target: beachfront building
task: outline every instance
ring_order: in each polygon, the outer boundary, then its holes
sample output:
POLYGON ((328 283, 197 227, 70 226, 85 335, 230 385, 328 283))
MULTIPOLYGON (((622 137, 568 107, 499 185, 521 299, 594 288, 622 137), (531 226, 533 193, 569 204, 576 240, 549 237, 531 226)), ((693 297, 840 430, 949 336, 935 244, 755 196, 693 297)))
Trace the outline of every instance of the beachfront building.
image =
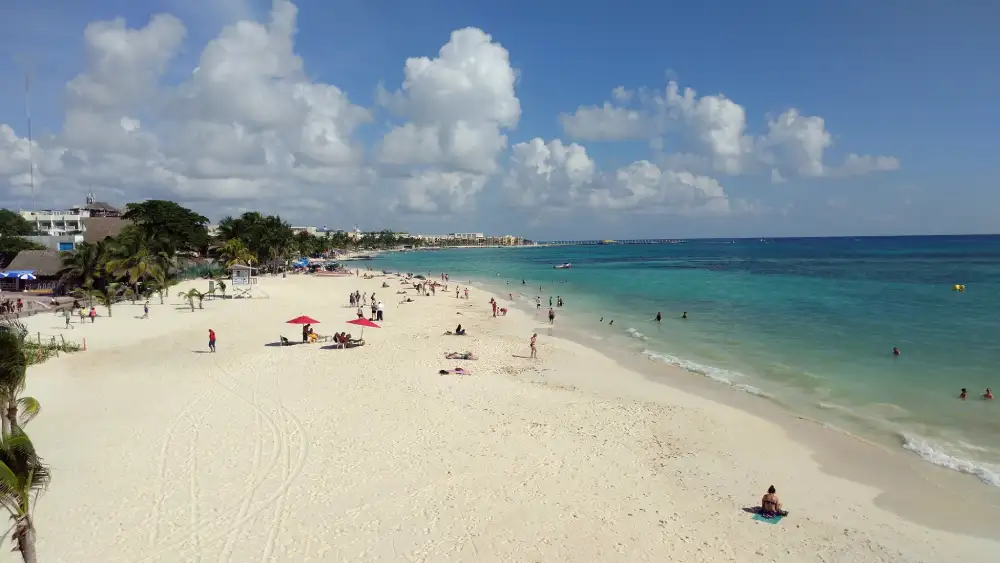
POLYGON ((63 234, 59 235, 45 234, 44 235, 22 236, 22 238, 51 250, 63 252, 72 251, 85 241, 84 234, 63 234))
MULTIPOLYGON (((122 223, 122 211, 104 202, 98 202, 92 192, 86 199, 86 204, 73 206, 68 209, 20 210, 20 216, 33 225, 40 236, 59 237, 70 235, 85 235, 88 229, 99 224, 103 227, 107 225, 122 223)), ((57 242, 71 242, 67 240, 57 242)), ((89 241, 89 237, 84 238, 89 241)))
POLYGON ((525 244, 525 240, 520 237, 510 235, 496 236, 488 236, 483 233, 450 233, 441 235, 422 235, 420 234, 412 235, 413 238, 423 241, 424 245, 437 246, 519 246, 525 244))
POLYGON ((41 292, 54 290, 59 281, 59 273, 62 268, 62 256, 60 252, 55 250, 23 250, 16 255, 13 260, 0 271, 0 291, 36 291, 41 292))
POLYGON ((307 234, 315 236, 322 236, 324 233, 320 231, 321 230, 314 226, 303 226, 301 227, 291 227, 293 234, 307 233, 307 234))

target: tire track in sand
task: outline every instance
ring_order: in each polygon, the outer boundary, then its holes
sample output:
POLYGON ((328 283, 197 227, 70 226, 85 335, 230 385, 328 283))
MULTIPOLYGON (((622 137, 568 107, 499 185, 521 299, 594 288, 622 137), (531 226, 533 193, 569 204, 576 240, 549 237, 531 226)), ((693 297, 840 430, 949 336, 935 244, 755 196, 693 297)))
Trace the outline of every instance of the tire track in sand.
MULTIPOLYGON (((154 496, 154 503, 150 514, 140 526, 151 522, 151 527, 149 535, 149 547, 155 549, 162 517, 161 513, 165 492, 165 484, 168 467, 169 451, 176 431, 181 423, 196 406, 211 394, 212 388, 207 388, 204 392, 186 405, 171 422, 165 431, 157 465, 157 478, 154 496)), ((203 411, 200 416, 205 416, 203 411)))
MULTIPOLYGON (((288 443, 287 437, 293 434, 298 436, 298 453, 292 459, 291 469, 279 485, 277 489, 258 503, 253 504, 245 514, 228 523, 220 519, 210 522, 204 522, 199 531, 210 530, 209 534, 200 536, 202 543, 207 545, 235 532, 270 506, 287 495, 291 484, 301 473, 308 455, 308 437, 302 424, 292 412, 279 403, 274 403, 282 417, 282 428, 275 423, 280 443, 288 443)), ((171 560, 186 559, 193 549, 191 544, 197 531, 178 530, 163 539, 168 546, 139 560, 145 562, 170 554, 171 560)), ((253 402, 234 389, 227 386, 214 377, 210 376, 218 385, 242 401, 253 407, 253 402)), ((247 387, 216 362, 217 370, 226 375, 228 380, 238 386, 247 387)), ((231 561, 232 551, 223 553, 219 561, 231 561)), ((260 412, 265 421, 270 418, 262 408, 260 412)), ((255 487, 255 491, 263 486, 264 479, 255 487)))
MULTIPOLYGON (((285 514, 285 503, 286 495, 282 495, 274 505, 275 509, 262 552, 261 563, 267 563, 273 556, 274 548, 285 514)), ((278 414, 283 418, 283 422, 287 424, 286 412, 290 412, 284 406, 281 400, 281 386, 278 380, 278 372, 274 370, 272 379, 274 391, 272 396, 275 404, 279 409, 278 414)), ((291 473, 293 460, 291 448, 288 440, 285 441, 284 462, 282 469, 282 482, 286 481, 291 473)), ((291 437, 290 433, 287 437, 291 437)))
MULTIPOLYGON (((236 516, 236 520, 240 520, 247 515, 257 491, 263 484, 270 473, 277 464, 280 456, 281 444, 287 441, 280 433, 279 427, 271 416, 265 414, 261 408, 259 399, 260 391, 260 378, 259 371, 255 371, 254 385, 250 389, 252 393, 249 405, 255 414, 255 428, 257 439, 254 443, 254 447, 251 474, 247 481, 247 486, 244 492, 244 499, 236 516), (273 442, 270 458, 265 469, 261 470, 261 464, 265 439, 263 425, 266 425, 273 442)), ((232 528, 218 558, 219 562, 230 560, 241 531, 240 526, 232 528)), ((223 371, 222 373, 232 382, 239 383, 223 371)))

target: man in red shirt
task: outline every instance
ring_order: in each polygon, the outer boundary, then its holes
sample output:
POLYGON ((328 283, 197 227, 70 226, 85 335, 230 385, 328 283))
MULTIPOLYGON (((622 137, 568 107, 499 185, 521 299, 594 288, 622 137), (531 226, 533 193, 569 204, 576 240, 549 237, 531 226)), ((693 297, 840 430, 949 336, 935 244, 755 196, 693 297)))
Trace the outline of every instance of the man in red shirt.
POLYGON ((213 329, 209 329, 209 341, 208 345, 209 349, 212 353, 216 352, 216 334, 213 329))

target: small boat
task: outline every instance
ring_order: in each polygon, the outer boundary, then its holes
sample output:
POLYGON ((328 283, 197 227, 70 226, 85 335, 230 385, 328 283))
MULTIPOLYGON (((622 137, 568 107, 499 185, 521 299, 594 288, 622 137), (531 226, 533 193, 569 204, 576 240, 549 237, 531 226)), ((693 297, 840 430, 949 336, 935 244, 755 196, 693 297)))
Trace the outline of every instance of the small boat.
POLYGON ((555 269, 567 269, 572 267, 571 263, 565 263, 558 265, 552 267, 555 269))

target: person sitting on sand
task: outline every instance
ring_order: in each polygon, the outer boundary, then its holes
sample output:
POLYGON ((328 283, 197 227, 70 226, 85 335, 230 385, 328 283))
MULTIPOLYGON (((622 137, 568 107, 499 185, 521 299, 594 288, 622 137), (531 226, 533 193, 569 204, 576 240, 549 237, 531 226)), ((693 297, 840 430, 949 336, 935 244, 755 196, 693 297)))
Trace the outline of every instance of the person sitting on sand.
POLYGON ((761 503, 760 514, 768 518, 772 518, 776 516, 784 516, 788 513, 782 510, 780 500, 776 493, 775 487, 772 484, 768 489, 766 494, 762 498, 761 503))
POLYGON ((449 352, 444 356, 448 359, 476 360, 478 358, 472 353, 468 351, 462 353, 456 352, 449 352))
POLYGON ((462 326, 460 323, 455 330, 455 335, 466 335, 466 331, 465 330, 462 326))

